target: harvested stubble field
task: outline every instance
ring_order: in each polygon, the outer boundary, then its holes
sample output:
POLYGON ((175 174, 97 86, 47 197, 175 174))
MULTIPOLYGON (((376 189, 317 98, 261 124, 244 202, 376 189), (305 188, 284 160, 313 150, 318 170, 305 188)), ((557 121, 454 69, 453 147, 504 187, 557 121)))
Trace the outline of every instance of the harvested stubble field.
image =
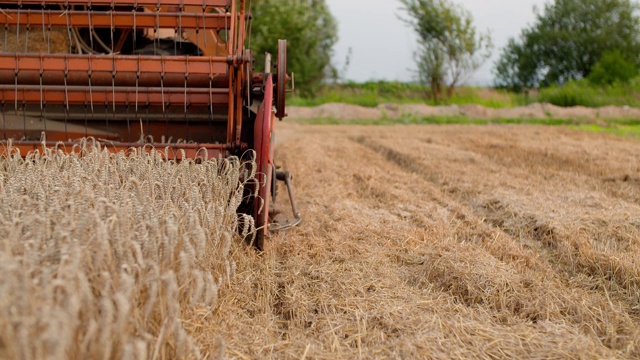
MULTIPOLYGON (((11 277, 29 284, 28 290, 41 297, 27 302, 29 292, 21 292, 26 313, 46 304, 35 313, 66 331, 55 333, 35 316, 16 317, 10 305, 0 303, 3 350, 17 338, 26 350, 35 338, 41 352, 21 358, 55 358, 48 349, 65 338, 66 357, 120 358, 123 353, 131 358, 236 358, 240 359, 463 358, 640 358, 640 142, 563 128, 536 126, 317 126, 287 123, 279 126, 277 155, 284 166, 294 173, 299 204, 306 220, 301 227, 273 236, 270 251, 262 254, 236 241, 217 241, 213 229, 228 230, 234 221, 218 224, 203 211, 213 200, 208 197, 202 204, 195 200, 204 189, 202 175, 190 197, 187 168, 174 169, 185 192, 149 198, 155 186, 144 181, 133 190, 127 176, 147 178, 139 163, 108 168, 105 158, 98 158, 100 172, 94 176, 80 172, 87 183, 79 194, 90 194, 90 185, 107 201, 84 196, 86 212, 71 212, 87 219, 78 230, 100 246, 80 246, 81 265, 101 264, 102 287, 86 288, 74 272, 40 292, 32 277, 39 274, 36 264, 57 259, 52 252, 22 260, 36 270, 26 274, 19 272, 22 262, 3 259, 3 287, 11 277), (122 254, 131 263, 153 264, 153 245, 135 251, 141 242, 130 234, 159 222, 162 230, 150 233, 151 245, 168 240, 172 256, 161 257, 164 265, 153 271, 117 269, 117 258, 100 261, 102 254, 122 254), (124 215, 106 204, 117 185, 139 197, 123 204, 124 215), (74 286, 84 289, 79 302, 66 307, 57 296, 69 295, 74 286), (171 301, 150 299, 147 289, 157 283, 156 294, 169 293, 171 301), (114 168, 122 177, 105 187, 99 185, 114 168), (202 231, 215 250, 189 249, 191 243, 203 245, 202 231), (75 332, 85 320, 95 333, 75 332), (146 280, 140 286, 131 280, 133 275, 146 280), (180 270, 186 268, 197 270, 194 277, 180 270), (180 234, 192 234, 193 239, 185 242, 180 234), (67 277, 80 284, 64 286, 67 277), (142 228, 128 233, 126 229, 134 225, 142 228), (163 220, 170 213, 176 224, 163 220), (92 226, 101 231, 89 237, 92 226), (124 235, 126 247, 117 245, 124 235), (108 237, 111 227, 119 231, 108 237), (6 329, 16 329, 9 338, 6 329)), ((173 167, 143 159, 155 182, 170 181, 158 175, 173 167)), ((55 212, 40 208, 34 218, 61 213, 60 206, 55 212)), ((19 216, 7 204, 2 216, 19 216)), ((68 259, 62 271, 78 266, 68 259)))
POLYGON ((275 236, 271 252, 261 255, 245 250, 235 254, 239 272, 220 300, 220 307, 210 323, 199 322, 204 339, 223 338, 229 358, 334 358, 583 358, 639 358, 640 346, 640 142, 554 127, 530 126, 413 126, 375 127, 284 124, 280 128, 278 156, 296 176, 297 195, 305 217, 303 227, 275 236))

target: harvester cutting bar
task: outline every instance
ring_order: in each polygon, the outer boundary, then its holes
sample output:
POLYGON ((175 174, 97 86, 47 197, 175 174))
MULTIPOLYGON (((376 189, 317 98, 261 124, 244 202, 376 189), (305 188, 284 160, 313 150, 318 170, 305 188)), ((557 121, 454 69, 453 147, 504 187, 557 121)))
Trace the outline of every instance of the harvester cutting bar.
MULTIPOLYGON (((205 159, 217 159, 232 147, 228 145, 222 144, 181 144, 178 146, 170 144, 160 144, 162 149, 162 153, 166 159, 171 160, 196 159, 200 158, 205 159)), ((78 142, 60 141, 21 141, 19 142, 12 142, 10 146, 15 149, 19 149, 21 154, 26 154, 33 151, 42 150, 43 145, 49 148, 59 148, 66 149, 67 152, 72 152, 74 148, 78 146, 78 142)), ((134 149, 141 149, 141 143, 131 143, 119 142, 115 143, 105 142, 103 145, 110 151, 116 153, 121 151, 127 153, 134 149)), ((9 142, 5 141, 0 141, 0 153, 4 153, 9 146, 9 142)), ((142 150, 150 151, 153 147, 152 146, 142 147, 142 150)))
POLYGON ((27 5, 38 5, 42 6, 53 5, 60 5, 71 6, 76 5, 92 7, 93 6, 136 6, 134 7, 150 6, 159 7, 163 5, 184 6, 217 7, 225 8, 231 6, 233 2, 232 0, 0 0, 0 4, 27 5))
POLYGON ((134 29, 143 28, 202 29, 213 30, 228 29, 230 25, 231 14, 209 13, 182 13, 160 12, 124 11, 105 11, 53 10, 7 9, 0 12, 0 24, 5 24, 11 26, 17 25, 54 27, 58 26, 73 27, 116 28, 130 28, 134 29))
POLYGON ((188 87, 217 88, 229 86, 227 74, 230 63, 242 63, 243 59, 234 57, 140 56, 130 56, 122 55, 108 56, 102 55, 0 54, 0 84, 37 85, 50 85, 121 86, 162 87, 188 87))
POLYGON ((3 103, 16 104, 29 103, 79 105, 126 104, 153 105, 168 106, 172 104, 186 105, 224 105, 229 103, 229 89, 156 88, 121 88, 106 86, 47 86, 31 85, 16 87, 12 85, 0 85, 0 97, 3 103))

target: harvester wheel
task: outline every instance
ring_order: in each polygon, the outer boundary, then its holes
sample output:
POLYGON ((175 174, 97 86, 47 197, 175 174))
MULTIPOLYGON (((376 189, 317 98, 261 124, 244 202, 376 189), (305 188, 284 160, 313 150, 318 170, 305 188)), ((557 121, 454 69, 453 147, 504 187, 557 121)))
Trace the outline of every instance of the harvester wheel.
POLYGON ((259 249, 264 250, 266 245, 266 238, 268 233, 269 215, 269 211, 271 203, 274 161, 274 153, 272 131, 273 127, 274 115, 272 110, 273 98, 273 81, 272 76, 268 73, 265 88, 265 96, 262 104, 258 112, 254 129, 254 148, 256 152, 256 161, 258 173, 258 185, 257 194, 254 204, 254 217, 257 230, 255 244, 259 249))
POLYGON ((193 43, 182 41, 175 41, 171 39, 160 39, 132 52, 135 55, 163 55, 167 56, 182 55, 187 55, 202 56, 203 54, 201 50, 193 43))

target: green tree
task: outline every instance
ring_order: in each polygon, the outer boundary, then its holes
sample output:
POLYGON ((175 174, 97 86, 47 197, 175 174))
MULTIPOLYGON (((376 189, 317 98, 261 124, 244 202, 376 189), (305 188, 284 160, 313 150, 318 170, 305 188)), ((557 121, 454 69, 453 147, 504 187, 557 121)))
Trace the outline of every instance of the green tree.
POLYGON ((588 77, 594 66, 607 52, 619 51, 622 58, 633 59, 634 65, 638 65, 638 53, 640 53, 640 22, 636 13, 637 5, 629 0, 556 0, 546 4, 542 12, 536 12, 536 19, 533 25, 523 30, 518 40, 512 38, 504 49, 495 67, 496 85, 516 90, 553 84, 562 84, 573 79, 588 77))
POLYGON ((331 62, 334 46, 337 41, 337 23, 324 0, 252 0, 251 11, 253 16, 252 33, 249 46, 254 52, 257 70, 261 72, 264 61, 264 55, 267 51, 276 57, 278 39, 288 39, 288 70, 295 73, 296 87, 302 96, 311 96, 317 92, 327 78, 336 76, 336 71, 331 62))
POLYGON ((613 51, 605 52, 602 57, 593 67, 589 75, 588 79, 592 84, 601 86, 606 85, 611 85, 615 83, 621 83, 625 84, 638 75, 638 70, 635 59, 625 58, 619 50, 615 50, 613 51))
POLYGON ((496 65, 495 71, 497 87, 505 87, 518 92, 524 89, 533 88, 537 87, 539 82, 538 75, 538 65, 537 58, 531 52, 531 50, 511 37, 509 41, 496 65))
POLYGON ((464 8, 448 0, 400 0, 409 18, 402 18, 418 34, 418 49, 415 55, 419 78, 422 83, 429 87, 432 98, 437 101, 444 96, 450 97, 457 86, 463 82, 485 62, 490 55, 492 45, 489 33, 480 33, 476 30, 471 14, 464 8))

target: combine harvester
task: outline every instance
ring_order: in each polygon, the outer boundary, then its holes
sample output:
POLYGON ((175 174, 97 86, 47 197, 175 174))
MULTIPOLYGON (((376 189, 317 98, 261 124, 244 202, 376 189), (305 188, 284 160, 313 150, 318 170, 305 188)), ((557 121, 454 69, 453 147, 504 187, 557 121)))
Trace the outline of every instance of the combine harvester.
POLYGON ((293 87, 293 79, 286 74, 286 40, 279 40, 275 71, 272 75, 271 55, 267 55, 263 73, 254 72, 253 54, 245 48, 251 28, 251 16, 245 9, 245 0, 0 0, 0 24, 4 24, 4 33, 0 39, 0 96, 1 143, 7 146, 9 142, 23 154, 45 146, 71 150, 81 138, 95 138, 113 152, 147 146, 165 149, 175 159, 221 158, 233 156, 256 162, 258 175, 248 198, 239 210, 253 216, 257 230, 255 244, 263 250, 268 232, 297 225, 301 219, 296 208, 289 172, 277 171, 274 159, 274 118, 284 119, 287 86, 293 87), (288 191, 294 218, 276 222, 274 208, 276 180, 283 181, 288 191))

